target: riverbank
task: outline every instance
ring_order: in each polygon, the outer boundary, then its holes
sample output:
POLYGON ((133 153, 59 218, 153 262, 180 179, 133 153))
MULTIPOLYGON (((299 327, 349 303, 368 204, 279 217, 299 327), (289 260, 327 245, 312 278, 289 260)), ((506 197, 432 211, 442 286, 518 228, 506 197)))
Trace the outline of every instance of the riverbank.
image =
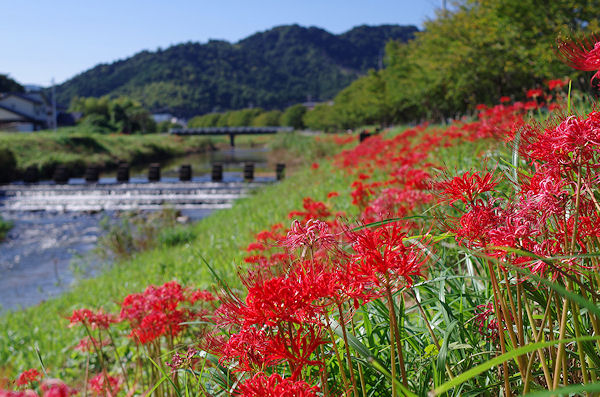
POLYGON ((31 166, 37 167, 40 177, 46 179, 51 178, 57 165, 66 165, 71 173, 71 177, 82 176, 87 165, 97 165, 106 171, 115 168, 120 161, 126 161, 133 165, 137 165, 154 161, 158 161, 187 154, 210 151, 215 149, 215 140, 207 137, 181 137, 163 134, 130 135, 116 134, 99 134, 74 127, 60 128, 57 132, 49 131, 44 131, 32 133, 12 133, 0 132, 0 149, 8 149, 15 158, 14 168, 11 173, 12 180, 19 180, 27 168, 31 166))

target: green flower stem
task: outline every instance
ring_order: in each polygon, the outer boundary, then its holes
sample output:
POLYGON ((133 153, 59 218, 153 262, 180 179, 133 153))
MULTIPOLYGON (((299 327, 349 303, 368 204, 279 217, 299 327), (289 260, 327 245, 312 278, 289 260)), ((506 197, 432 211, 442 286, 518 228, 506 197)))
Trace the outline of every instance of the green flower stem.
MULTIPOLYGON (((542 321, 539 327, 539 333, 537 332, 535 322, 527 299, 525 299, 525 307, 534 338, 535 343, 540 342, 544 334, 543 330, 550 313, 550 309, 552 300, 548 299, 546 307, 542 321)), ((549 388, 552 383, 552 379, 545 357, 544 350, 540 348, 537 351, 544 373, 545 379, 549 388)), ((523 394, 527 393, 531 374, 531 367, 533 363, 534 355, 532 354, 529 359, 526 378, 524 384, 523 394)))
POLYGON ((348 380, 345 373, 344 368, 343 361, 341 358, 333 332, 331 328, 331 323, 328 315, 325 310, 325 317, 327 324, 327 330, 331 339, 332 344, 340 370, 341 375, 344 388, 347 391, 349 388, 348 380))
POLYGON ((354 374, 354 370, 351 357, 347 335, 347 334, 343 312, 343 310, 341 305, 338 301, 337 306, 340 318, 340 324, 342 329, 342 333, 346 352, 347 363, 350 374, 354 397, 358 397, 358 393, 354 374))

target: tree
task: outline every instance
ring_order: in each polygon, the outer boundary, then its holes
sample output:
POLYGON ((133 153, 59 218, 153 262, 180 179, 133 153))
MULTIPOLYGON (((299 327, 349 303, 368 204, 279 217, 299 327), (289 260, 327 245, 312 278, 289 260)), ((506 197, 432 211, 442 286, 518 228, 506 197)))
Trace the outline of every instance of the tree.
POLYGON ((279 126, 281 117, 282 116, 282 112, 278 110, 273 110, 271 111, 267 111, 260 114, 255 117, 252 121, 251 125, 259 127, 268 126, 279 126))
POLYGON ((1 93, 11 92, 20 93, 24 92, 24 87, 20 84, 5 74, 0 74, 0 93, 1 93))
POLYGON ((303 117, 303 122, 308 128, 312 130, 331 131, 339 127, 338 119, 337 121, 334 107, 328 103, 323 103, 315 106, 312 110, 305 113, 303 117))
POLYGON ((286 109, 281 116, 281 125, 286 126, 292 127, 296 130, 304 129, 305 125, 303 121, 303 117, 307 110, 305 106, 301 104, 297 104, 286 108, 286 109))
POLYGON ((232 127, 237 126, 250 126, 254 118, 260 114, 263 110, 259 108, 250 108, 229 112, 227 115, 227 122, 226 126, 232 127))
POLYGON ((156 132, 156 124, 148 111, 138 102, 124 96, 114 99, 113 100, 106 96, 98 98, 93 97, 85 98, 74 98, 69 109, 76 112, 81 112, 83 116, 80 122, 110 131, 117 131, 126 133, 143 132, 147 133, 156 132))

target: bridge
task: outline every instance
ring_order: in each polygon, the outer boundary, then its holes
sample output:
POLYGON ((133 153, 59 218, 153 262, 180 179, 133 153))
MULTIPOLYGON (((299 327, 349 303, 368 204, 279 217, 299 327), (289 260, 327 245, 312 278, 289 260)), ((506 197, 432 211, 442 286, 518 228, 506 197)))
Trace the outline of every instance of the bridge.
POLYGON ((194 135, 219 136, 220 135, 229 135, 231 148, 235 146, 235 135, 252 135, 275 134, 279 132, 293 132, 293 127, 251 127, 245 126, 243 127, 208 127, 194 128, 172 129, 169 132, 170 134, 183 136, 194 135))

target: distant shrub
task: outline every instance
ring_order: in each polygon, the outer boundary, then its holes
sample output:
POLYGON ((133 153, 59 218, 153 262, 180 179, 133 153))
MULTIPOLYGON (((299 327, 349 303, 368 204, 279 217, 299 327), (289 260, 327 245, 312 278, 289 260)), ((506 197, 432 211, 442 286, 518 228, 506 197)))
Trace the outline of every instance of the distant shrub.
POLYGON ((12 151, 6 148, 0 148, 0 183, 7 183, 15 179, 16 179, 16 172, 17 164, 16 159, 12 151))
POLYGON ((190 242, 196 238, 196 233, 188 228, 184 227, 173 227, 175 228, 164 229, 160 234, 158 239, 161 245, 171 247, 169 246, 173 246, 185 244, 190 242))

